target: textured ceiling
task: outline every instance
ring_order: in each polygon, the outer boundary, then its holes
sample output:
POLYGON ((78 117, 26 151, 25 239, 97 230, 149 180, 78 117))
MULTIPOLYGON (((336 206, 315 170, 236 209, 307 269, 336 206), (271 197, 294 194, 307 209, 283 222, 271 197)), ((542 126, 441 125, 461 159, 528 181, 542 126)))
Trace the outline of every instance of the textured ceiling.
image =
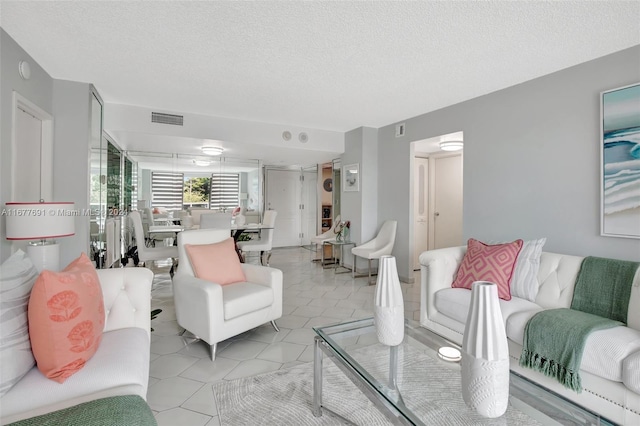
POLYGON ((360 126, 379 127, 526 81, 640 43, 640 3, 636 1, 531 1, 317 2, 177 2, 52 1, 48 2, 0 2, 0 25, 54 78, 94 83, 106 102, 144 106, 184 113, 195 113, 345 132, 360 126))

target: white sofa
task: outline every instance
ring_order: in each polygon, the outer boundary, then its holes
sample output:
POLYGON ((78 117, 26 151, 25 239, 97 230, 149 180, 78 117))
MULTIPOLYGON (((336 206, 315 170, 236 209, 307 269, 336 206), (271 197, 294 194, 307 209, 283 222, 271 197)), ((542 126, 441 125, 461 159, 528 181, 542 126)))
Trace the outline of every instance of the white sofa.
MULTIPOLYGON (((592 333, 586 343, 580 371, 583 391, 579 394, 564 387, 556 381, 530 369, 518 366, 522 348, 525 324, 534 314, 544 309, 570 308, 575 282, 583 257, 542 252, 538 277, 539 289, 534 302, 513 296, 510 301, 499 300, 507 333, 511 362, 511 370, 614 422, 627 425, 640 425, 640 272, 637 272, 633 283, 628 312, 628 327, 617 327, 592 333)), ((466 251, 466 247, 454 247, 423 252, 420 257, 421 271, 421 325, 456 343, 461 345, 470 300, 471 290, 450 287, 466 251)))
POLYGON ((149 372, 150 346, 150 295, 153 273, 144 267, 97 270, 103 292, 106 319, 102 340, 97 351, 84 367, 61 384, 45 377, 35 366, 0 399, 0 424, 6 424, 59 410, 92 400, 113 396, 128 395, 138 395, 146 400, 149 372))

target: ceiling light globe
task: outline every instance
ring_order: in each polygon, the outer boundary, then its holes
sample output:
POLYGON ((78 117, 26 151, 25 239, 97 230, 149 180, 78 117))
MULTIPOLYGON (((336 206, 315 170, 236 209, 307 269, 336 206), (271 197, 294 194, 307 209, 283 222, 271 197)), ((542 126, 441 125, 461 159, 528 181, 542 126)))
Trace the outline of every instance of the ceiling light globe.
POLYGON ((220 147, 210 146, 204 146, 206 147, 202 147, 202 152, 207 155, 220 155, 223 153, 224 149, 220 147))
POLYGON ((462 150, 465 144, 461 141, 444 141, 439 144, 441 150, 446 151, 455 151, 462 150))

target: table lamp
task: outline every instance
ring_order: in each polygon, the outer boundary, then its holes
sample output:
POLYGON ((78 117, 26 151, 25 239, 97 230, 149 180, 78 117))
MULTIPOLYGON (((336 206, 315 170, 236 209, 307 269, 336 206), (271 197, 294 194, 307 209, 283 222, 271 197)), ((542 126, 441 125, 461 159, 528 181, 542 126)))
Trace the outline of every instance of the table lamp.
POLYGON ((27 253, 39 273, 44 269, 59 271, 59 245, 52 239, 74 235, 75 211, 73 202, 11 202, 6 204, 6 238, 13 241, 28 240, 27 253))

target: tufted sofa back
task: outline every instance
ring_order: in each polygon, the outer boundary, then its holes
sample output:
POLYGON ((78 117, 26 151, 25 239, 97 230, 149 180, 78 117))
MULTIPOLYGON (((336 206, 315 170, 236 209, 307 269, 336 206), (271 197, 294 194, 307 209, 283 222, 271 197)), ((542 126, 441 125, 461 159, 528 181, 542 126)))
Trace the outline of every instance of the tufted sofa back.
MULTIPOLYGON (((552 253, 543 252, 541 256, 539 272, 538 273, 539 289, 536 299, 536 303, 546 309, 555 308, 569 308, 572 301, 576 278, 580 269, 583 257, 552 253)), ((628 312, 628 326, 640 331, 640 268, 635 276, 632 288, 628 312)))
POLYGON ((151 287, 154 275, 152 271, 146 268, 116 268, 114 269, 102 269, 97 271, 103 293, 106 320, 104 330, 105 332, 128 327, 138 327, 146 330, 150 334, 150 297, 151 287))

